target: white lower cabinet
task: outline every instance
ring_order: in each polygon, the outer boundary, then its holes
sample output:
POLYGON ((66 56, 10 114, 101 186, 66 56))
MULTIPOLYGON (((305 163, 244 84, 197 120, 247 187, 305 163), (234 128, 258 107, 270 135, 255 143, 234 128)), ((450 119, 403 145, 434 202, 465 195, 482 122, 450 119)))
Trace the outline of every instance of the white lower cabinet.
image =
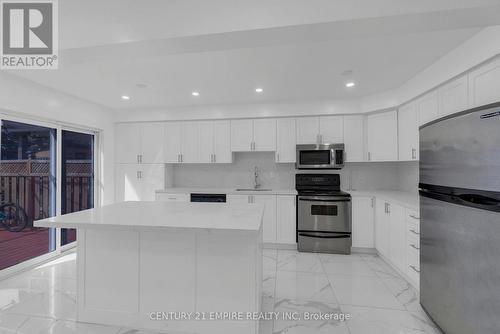
POLYGON ((276 205, 276 195, 251 195, 253 198, 252 203, 262 204, 266 208, 264 209, 263 226, 263 242, 268 243, 275 243, 276 241, 276 205))
POLYGON ((117 164, 115 167, 115 199, 117 202, 124 201, 151 201, 155 200, 155 196, 156 190, 163 189, 165 181, 165 168, 163 164, 117 164))
POLYGON ((190 196, 189 194, 169 193, 157 193, 156 196, 156 201, 171 202, 189 202, 190 200, 190 196))
POLYGON ((388 203, 382 199, 376 198, 375 215, 375 246, 378 252, 385 257, 389 259, 389 253, 390 249, 389 242, 389 226, 390 218, 388 210, 388 203))
POLYGON ((375 197, 352 197, 352 246, 360 248, 374 248, 374 209, 375 197))
POLYGON ((389 258, 392 263, 400 270, 404 272, 406 265, 406 227, 405 220, 404 216, 405 212, 404 208, 398 205, 392 203, 388 203, 389 219, 389 258))
POLYGON ((407 255, 406 272, 408 276, 413 282, 415 286, 419 286, 420 266, 420 224, 418 212, 411 210, 406 209, 406 214, 406 253, 407 255))
POLYGON ((279 195, 276 197, 277 201, 277 216, 276 220, 277 224, 277 228, 276 243, 289 244, 294 244, 296 241, 296 196, 288 195, 279 195))

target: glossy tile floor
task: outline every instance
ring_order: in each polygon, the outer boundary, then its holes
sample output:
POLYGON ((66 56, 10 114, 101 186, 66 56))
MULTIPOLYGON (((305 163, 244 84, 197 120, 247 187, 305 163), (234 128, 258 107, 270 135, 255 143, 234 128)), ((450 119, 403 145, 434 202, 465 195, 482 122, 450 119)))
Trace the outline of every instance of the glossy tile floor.
MULTIPOLYGON (((335 321, 292 321, 278 320, 261 322, 261 334, 281 333, 298 334, 304 333, 311 334, 320 333, 375 334, 440 333, 428 319, 419 306, 416 292, 411 286, 378 257, 370 255, 321 255, 279 250, 264 250, 263 310, 276 312, 347 313, 353 318, 345 322, 335 321)), ((133 329, 76 322, 76 256, 74 252, 53 261, 7 279, 0 281, 0 333, 47 334, 151 334, 158 333, 133 329)))

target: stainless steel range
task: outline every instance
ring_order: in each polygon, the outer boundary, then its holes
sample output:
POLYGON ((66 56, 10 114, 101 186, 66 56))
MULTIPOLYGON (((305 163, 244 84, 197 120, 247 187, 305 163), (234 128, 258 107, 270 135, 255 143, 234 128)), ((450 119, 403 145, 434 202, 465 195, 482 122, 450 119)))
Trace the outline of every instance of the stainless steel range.
POLYGON ((351 196, 347 193, 340 191, 340 178, 339 174, 296 174, 296 190, 298 191, 297 220, 297 230, 298 250, 301 252, 316 252, 329 253, 350 254, 352 242, 351 235, 352 230, 351 207, 351 196))

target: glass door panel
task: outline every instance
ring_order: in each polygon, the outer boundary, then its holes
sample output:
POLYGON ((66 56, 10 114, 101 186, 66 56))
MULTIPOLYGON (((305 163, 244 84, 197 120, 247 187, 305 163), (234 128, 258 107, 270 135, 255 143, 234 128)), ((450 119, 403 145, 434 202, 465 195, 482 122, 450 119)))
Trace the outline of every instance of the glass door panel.
MULTIPOLYGON (((62 180, 61 189, 62 193, 61 208, 61 213, 65 214, 80 211, 94 207, 94 136, 90 134, 81 133, 64 130, 62 132, 62 180)), ((72 229, 61 229, 61 245, 65 245, 76 240, 76 230, 72 229)))
POLYGON ((33 221, 56 215, 56 187, 55 183, 56 167, 56 129, 28 124, 3 120, 1 124, 0 175, 0 270, 12 266, 55 250, 55 229, 33 227, 33 221))

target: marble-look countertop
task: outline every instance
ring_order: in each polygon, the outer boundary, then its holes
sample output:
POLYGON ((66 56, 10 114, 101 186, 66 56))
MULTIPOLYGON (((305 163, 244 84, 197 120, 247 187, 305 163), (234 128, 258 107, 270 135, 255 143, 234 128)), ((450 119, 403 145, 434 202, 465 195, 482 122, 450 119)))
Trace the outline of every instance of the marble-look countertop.
POLYGON ((36 221, 34 225, 38 227, 100 229, 132 230, 136 231, 163 230, 183 231, 190 230, 243 232, 248 233, 259 233, 261 226, 264 209, 264 205, 254 204, 201 203, 163 202, 153 202, 140 201, 136 202, 122 202, 82 211, 36 221))
MULTIPOLYGON (((155 191, 158 193, 184 193, 188 194, 193 193, 223 194, 232 195, 238 194, 243 195, 256 195, 260 194, 265 195, 297 195, 297 191, 294 189, 275 189, 256 191, 253 190, 237 191, 236 188, 221 188, 183 187, 173 187, 155 191)), ((262 187, 265 189, 267 187, 262 187)))
POLYGON ((419 207, 419 197, 418 193, 407 192, 403 191, 387 190, 364 190, 360 191, 354 190, 345 190, 349 193, 354 197, 367 197, 365 196, 371 197, 371 196, 384 199, 386 200, 405 207, 409 209, 416 210, 418 211, 419 207))

